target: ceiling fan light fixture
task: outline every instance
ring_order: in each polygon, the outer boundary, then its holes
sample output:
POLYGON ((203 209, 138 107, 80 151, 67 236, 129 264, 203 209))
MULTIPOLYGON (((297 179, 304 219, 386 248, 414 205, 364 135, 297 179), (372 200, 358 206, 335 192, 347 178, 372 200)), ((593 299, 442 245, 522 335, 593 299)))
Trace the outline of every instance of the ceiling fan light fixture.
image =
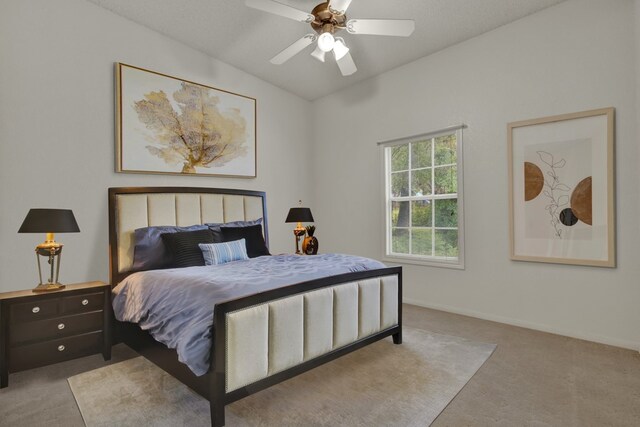
POLYGON ((334 54, 336 61, 342 59, 349 51, 349 49, 344 42, 345 41, 341 38, 339 37, 335 39, 335 43, 333 49, 334 54))
POLYGON ((311 26, 313 33, 306 35, 273 57, 270 62, 277 65, 282 64, 296 55, 313 43, 317 42, 316 48, 310 55, 324 63, 326 59, 326 53, 333 51, 338 67, 343 76, 353 75, 358 69, 345 42, 341 37, 334 38, 334 34, 342 30, 352 34, 380 35, 385 36, 408 37, 415 31, 415 21, 410 19, 348 19, 346 12, 352 0, 323 0, 308 13, 282 3, 281 0, 245 0, 246 5, 252 8, 306 23, 311 26))
POLYGON ((331 51, 334 47, 335 43, 335 39, 332 34, 328 32, 323 32, 318 38, 318 43, 317 41, 318 46, 323 52, 327 52, 331 51))
POLYGON ((311 54, 314 58, 324 63, 325 61, 325 56, 326 52, 319 48, 321 47, 317 46, 316 48, 311 54))

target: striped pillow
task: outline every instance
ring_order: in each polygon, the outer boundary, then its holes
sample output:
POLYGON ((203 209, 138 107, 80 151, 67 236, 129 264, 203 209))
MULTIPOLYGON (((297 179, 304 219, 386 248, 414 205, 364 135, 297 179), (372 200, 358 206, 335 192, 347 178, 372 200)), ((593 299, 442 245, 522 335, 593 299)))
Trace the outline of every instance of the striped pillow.
POLYGON ((206 265, 218 265, 233 261, 249 259, 246 248, 246 243, 245 239, 242 239, 229 242, 205 244, 199 244, 206 265))

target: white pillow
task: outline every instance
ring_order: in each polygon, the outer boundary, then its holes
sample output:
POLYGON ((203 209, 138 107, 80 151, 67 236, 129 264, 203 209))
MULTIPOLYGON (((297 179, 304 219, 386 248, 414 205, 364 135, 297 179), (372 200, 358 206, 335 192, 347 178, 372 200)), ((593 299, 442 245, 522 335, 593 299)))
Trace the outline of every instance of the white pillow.
POLYGON ((205 265, 218 265, 233 261, 249 259, 246 248, 246 242, 244 238, 235 241, 220 243, 200 243, 199 246, 202 252, 205 263, 205 265))

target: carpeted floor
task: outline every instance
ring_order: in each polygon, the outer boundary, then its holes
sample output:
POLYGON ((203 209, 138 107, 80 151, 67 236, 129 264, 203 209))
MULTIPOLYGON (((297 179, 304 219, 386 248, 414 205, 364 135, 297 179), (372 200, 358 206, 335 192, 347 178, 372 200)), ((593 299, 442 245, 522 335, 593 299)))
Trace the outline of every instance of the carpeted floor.
MULTIPOLYGON (((482 343, 405 327, 403 345, 395 346, 388 338, 228 406, 226 412, 228 426, 391 426, 427 426, 432 422, 494 351, 495 345, 482 343)), ((87 426, 174 426, 178 425, 210 426, 208 402, 143 358, 136 358, 127 361, 78 375, 68 380, 87 426)))
POLYGON ((474 318, 405 304, 403 310, 404 324, 443 334, 448 334, 480 341, 497 343, 496 351, 432 425, 432 427, 494 426, 515 427, 523 426, 550 427, 640 427, 640 354, 636 351, 624 349, 474 318))

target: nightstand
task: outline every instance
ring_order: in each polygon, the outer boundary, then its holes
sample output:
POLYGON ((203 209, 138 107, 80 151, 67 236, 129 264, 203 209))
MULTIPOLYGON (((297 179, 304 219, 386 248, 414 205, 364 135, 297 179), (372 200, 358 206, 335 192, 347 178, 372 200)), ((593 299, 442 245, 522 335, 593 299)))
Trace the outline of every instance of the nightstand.
POLYGON ((49 293, 34 293, 30 290, 4 293, 0 293, 0 362, 0 388, 8 387, 8 374, 99 353, 108 361, 111 357, 111 311, 110 286, 102 282, 88 282, 68 285, 62 290, 49 293))

